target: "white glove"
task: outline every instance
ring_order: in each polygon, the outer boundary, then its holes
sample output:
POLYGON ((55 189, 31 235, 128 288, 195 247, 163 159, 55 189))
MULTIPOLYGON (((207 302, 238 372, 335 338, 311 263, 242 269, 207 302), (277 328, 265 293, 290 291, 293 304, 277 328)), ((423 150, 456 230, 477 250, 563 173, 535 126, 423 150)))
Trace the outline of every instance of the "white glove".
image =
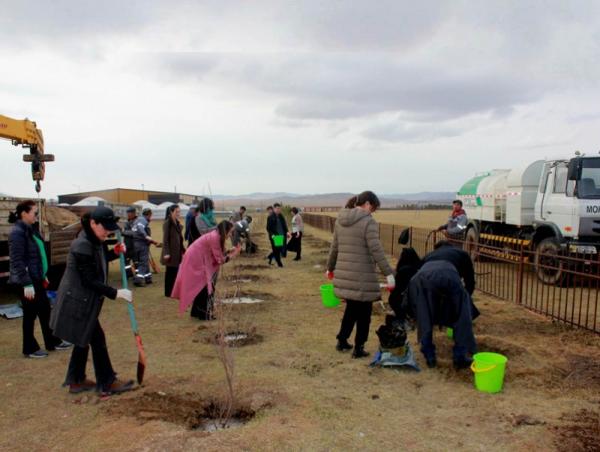
POLYGON ((35 290, 33 286, 28 286, 24 287, 24 297, 28 300, 33 300, 35 296, 35 290))
POLYGON ((128 289, 118 289, 117 292, 117 298, 125 300, 131 303, 133 300, 132 295, 132 291, 128 289))
POLYGON ((395 279, 393 274, 391 274, 386 277, 387 286, 386 286, 388 290, 392 291, 395 287, 395 279))

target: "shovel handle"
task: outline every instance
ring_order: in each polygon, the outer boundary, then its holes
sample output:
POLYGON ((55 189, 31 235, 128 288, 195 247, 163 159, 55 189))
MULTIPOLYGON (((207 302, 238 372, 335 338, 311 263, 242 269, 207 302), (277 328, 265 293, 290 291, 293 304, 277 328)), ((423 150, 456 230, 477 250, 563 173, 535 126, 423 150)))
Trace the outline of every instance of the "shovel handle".
MULTIPOLYGON (((125 257, 123 253, 120 253, 119 256, 120 264, 120 268, 122 283, 122 288, 128 289, 128 281, 126 272, 125 267, 125 257)), ((134 333, 137 337, 138 331, 138 327, 133 306, 129 301, 127 304, 128 312, 130 319, 131 326, 134 333)), ((123 238, 121 232, 117 229, 116 236, 119 243, 123 243, 123 238)))

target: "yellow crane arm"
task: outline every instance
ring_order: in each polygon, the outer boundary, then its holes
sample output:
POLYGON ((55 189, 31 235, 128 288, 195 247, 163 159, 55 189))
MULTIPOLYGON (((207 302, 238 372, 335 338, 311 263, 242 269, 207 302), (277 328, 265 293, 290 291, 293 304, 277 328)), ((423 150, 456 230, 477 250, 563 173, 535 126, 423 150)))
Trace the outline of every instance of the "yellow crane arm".
POLYGON ((45 170, 45 161, 54 161, 54 155, 44 154, 44 143, 42 131, 38 129, 36 123, 27 119, 19 120, 0 115, 0 138, 10 139, 12 144, 16 146, 20 145, 29 149, 30 153, 23 156, 23 160, 31 163, 33 181, 36 181, 36 191, 40 192, 41 188, 40 181, 44 180, 45 170))
POLYGON ((44 144, 42 132, 41 130, 37 128, 36 123, 27 119, 19 120, 0 115, 0 137, 8 139, 12 141, 13 145, 22 145, 25 147, 35 146, 40 154, 44 154, 44 144))

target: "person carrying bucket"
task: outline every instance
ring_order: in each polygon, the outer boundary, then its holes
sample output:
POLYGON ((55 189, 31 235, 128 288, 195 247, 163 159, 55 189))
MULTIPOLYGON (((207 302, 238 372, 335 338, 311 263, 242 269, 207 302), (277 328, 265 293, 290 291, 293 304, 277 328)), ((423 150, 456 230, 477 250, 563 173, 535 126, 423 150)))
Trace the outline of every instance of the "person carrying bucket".
POLYGON ((267 223, 267 230, 272 246, 272 252, 268 258, 270 266, 274 258, 277 263, 278 267, 283 267, 281 257, 286 257, 285 238, 290 235, 286 221, 281 211, 281 206, 278 202, 273 205, 273 213, 268 216, 267 223))
POLYGON ((372 215, 380 206, 380 201, 372 191, 365 191, 359 195, 352 197, 338 215, 328 259, 326 276, 333 281, 335 295, 347 302, 337 339, 336 349, 340 352, 353 349, 348 340, 356 323, 356 331, 353 358, 361 358, 370 355, 363 349, 368 337, 373 302, 381 299, 381 290, 376 269, 376 265, 387 278, 387 290, 393 290, 395 283, 393 271, 387 260, 379 238, 379 227, 372 215))

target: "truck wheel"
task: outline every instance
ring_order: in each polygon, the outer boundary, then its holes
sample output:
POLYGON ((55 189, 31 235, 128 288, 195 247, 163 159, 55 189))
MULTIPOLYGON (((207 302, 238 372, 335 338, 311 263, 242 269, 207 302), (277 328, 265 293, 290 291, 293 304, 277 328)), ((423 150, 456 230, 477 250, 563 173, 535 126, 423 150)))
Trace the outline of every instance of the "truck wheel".
POLYGON ((535 252, 535 269, 538 279, 546 284, 559 285, 565 280, 564 262, 560 257, 560 246, 557 240, 553 237, 549 237, 540 241, 537 246, 535 252))
POLYGON ((465 250, 470 256, 473 262, 475 262, 479 255, 478 244, 479 246, 479 235, 477 231, 474 227, 468 229, 465 239, 465 250))

